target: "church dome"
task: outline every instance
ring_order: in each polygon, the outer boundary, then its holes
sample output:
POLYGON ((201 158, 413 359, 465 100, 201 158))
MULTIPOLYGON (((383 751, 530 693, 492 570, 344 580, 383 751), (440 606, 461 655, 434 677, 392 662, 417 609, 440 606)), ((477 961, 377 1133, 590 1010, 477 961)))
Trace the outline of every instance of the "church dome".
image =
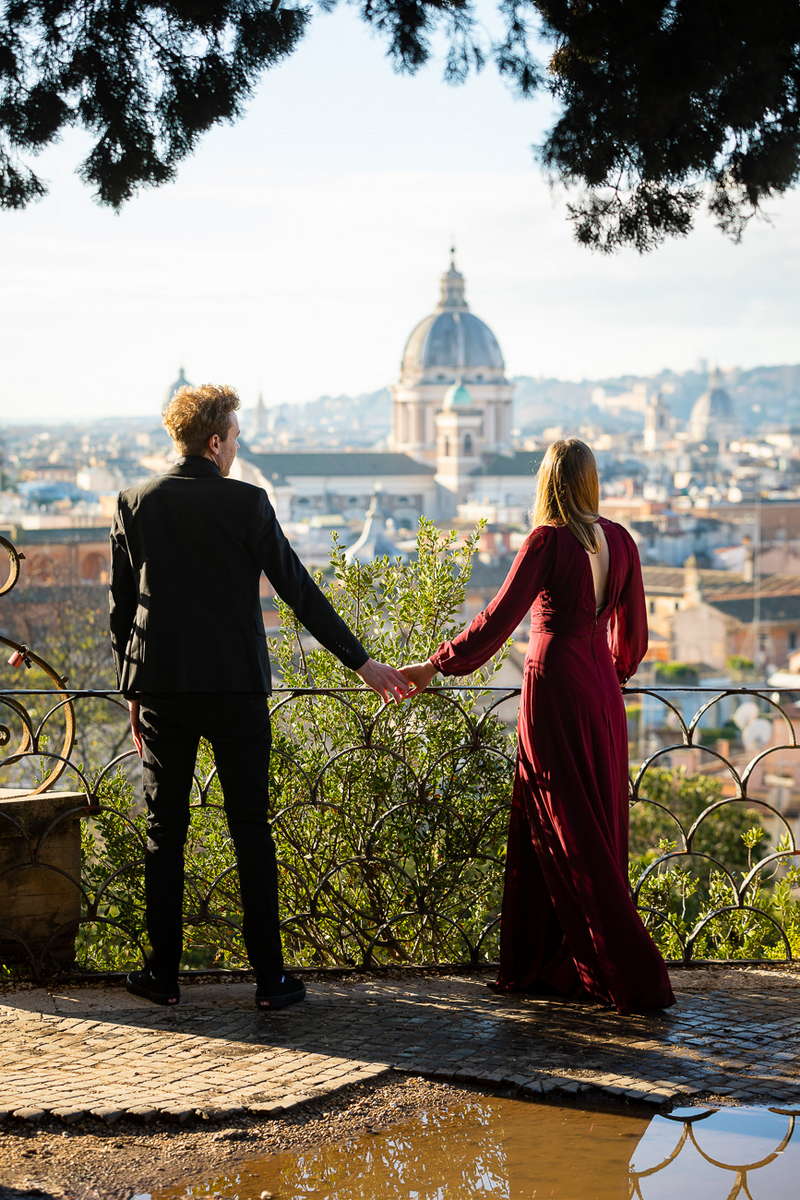
POLYGON ((690 419, 691 434, 700 441, 714 436, 715 429, 727 430, 733 422, 735 417, 733 403, 729 393, 722 387, 719 372, 715 372, 709 382, 709 388, 696 401, 692 409, 690 419))
POLYGON ((412 331, 407 341, 402 358, 402 374, 425 373, 437 368, 446 369, 451 375, 465 369, 472 371, 483 369, 495 374, 503 373, 505 364, 498 342, 488 325, 470 311, 465 296, 464 278, 455 265, 452 249, 449 268, 441 278, 439 304, 436 311, 422 319, 412 331))

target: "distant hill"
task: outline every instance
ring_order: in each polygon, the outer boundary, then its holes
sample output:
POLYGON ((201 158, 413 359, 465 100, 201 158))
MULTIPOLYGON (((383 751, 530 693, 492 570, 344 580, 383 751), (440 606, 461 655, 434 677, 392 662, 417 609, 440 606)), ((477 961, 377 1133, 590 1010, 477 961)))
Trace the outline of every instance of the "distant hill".
MULTIPOLYGON (((629 375, 572 382, 549 378, 515 377, 515 425, 524 432, 535 433, 549 425, 591 420, 606 428, 641 426, 641 418, 632 413, 613 419, 591 406, 591 393, 596 386, 610 391, 631 389, 641 382, 650 390, 663 392, 672 411, 679 421, 687 421, 696 398, 709 387, 707 371, 693 370, 680 373, 665 370, 653 375, 629 375)), ((723 386, 729 391, 746 430, 754 430, 765 424, 796 424, 800 419, 800 364, 771 366, 759 366, 745 370, 737 368, 723 371, 723 386)))
MULTIPOLYGON (((641 417, 633 412, 612 416, 591 406, 593 388, 628 391, 641 382, 651 390, 662 390, 678 422, 687 422, 694 401, 708 386, 708 371, 698 369, 679 373, 667 369, 652 375, 626 375, 576 381, 526 376, 515 376, 515 426, 524 433, 535 434, 552 425, 591 422, 610 432, 641 428, 641 417)), ((746 430, 754 430, 766 424, 800 423, 800 364, 724 370, 724 385, 731 394, 746 430)), ((356 395, 324 395, 306 404, 285 406, 284 410, 291 424, 321 430, 348 427, 355 441, 367 444, 388 435, 391 421, 391 395, 387 387, 356 395)))

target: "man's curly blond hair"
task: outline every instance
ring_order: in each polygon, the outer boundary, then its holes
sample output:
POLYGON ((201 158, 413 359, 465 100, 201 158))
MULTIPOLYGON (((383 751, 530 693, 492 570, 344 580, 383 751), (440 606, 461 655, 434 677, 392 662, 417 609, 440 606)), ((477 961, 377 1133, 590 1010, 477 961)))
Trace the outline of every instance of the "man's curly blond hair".
POLYGON ((163 413, 163 423, 178 450, 183 454, 201 455, 205 453, 209 438, 215 434, 224 440, 228 433, 231 413, 239 408, 240 401, 235 389, 225 385, 206 384, 197 387, 182 386, 168 402, 163 413))

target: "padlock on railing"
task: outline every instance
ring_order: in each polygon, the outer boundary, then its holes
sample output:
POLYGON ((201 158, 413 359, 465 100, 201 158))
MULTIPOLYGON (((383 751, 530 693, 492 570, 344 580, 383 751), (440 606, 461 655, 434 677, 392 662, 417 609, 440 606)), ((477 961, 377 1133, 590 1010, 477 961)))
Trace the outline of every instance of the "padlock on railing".
POLYGON ((29 647, 23 645, 18 649, 14 650, 7 661, 8 665, 15 668, 23 665, 30 670, 32 664, 29 653, 29 647))

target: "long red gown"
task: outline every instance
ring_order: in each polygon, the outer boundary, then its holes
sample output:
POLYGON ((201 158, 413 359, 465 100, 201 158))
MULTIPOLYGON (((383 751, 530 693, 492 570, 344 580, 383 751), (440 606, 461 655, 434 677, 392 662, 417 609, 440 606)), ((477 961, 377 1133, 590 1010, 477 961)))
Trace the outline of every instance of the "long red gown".
POLYGON ((674 998, 665 964, 636 911, 628 884, 628 750, 626 717, 620 686, 634 673, 647 648, 647 616, 639 557, 634 541, 621 525, 600 517, 610 553, 604 608, 597 614, 592 571, 587 552, 567 527, 539 526, 527 537, 497 595, 461 634, 440 646, 430 660, 444 675, 469 675, 497 652, 532 607, 530 640, 525 662, 518 723, 518 749, 509 832, 501 926, 499 989, 510 991, 545 991, 567 996, 583 993, 625 1012, 670 1006, 674 998))

